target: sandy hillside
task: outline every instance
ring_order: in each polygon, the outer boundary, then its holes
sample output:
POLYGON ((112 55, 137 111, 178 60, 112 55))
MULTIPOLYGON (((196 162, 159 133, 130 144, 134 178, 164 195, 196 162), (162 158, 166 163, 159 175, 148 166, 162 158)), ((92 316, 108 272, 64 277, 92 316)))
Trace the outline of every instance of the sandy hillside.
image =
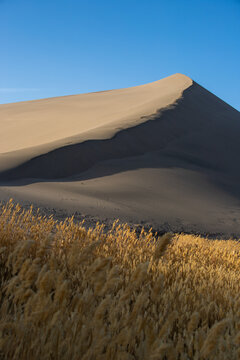
POLYGON ((3 105, 0 105, 0 198, 5 200, 12 196, 18 200, 33 202, 39 206, 58 209, 71 213, 76 211, 102 218, 117 217, 124 221, 148 223, 158 228, 214 233, 219 232, 240 234, 240 113, 184 75, 177 74, 149 84, 131 88, 3 105))

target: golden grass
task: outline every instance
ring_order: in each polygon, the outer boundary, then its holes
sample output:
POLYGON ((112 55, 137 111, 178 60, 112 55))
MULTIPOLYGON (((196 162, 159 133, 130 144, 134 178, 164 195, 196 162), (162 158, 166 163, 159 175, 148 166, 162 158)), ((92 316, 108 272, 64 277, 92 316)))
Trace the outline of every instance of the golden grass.
POLYGON ((98 225, 93 229, 86 230, 83 225, 74 223, 72 218, 62 222, 32 214, 32 209, 25 211, 11 202, 0 210, 0 278, 1 282, 0 359, 71 359, 82 360, 181 359, 240 359, 240 243, 236 241, 207 240, 196 236, 168 234, 156 239, 151 232, 146 233, 143 229, 139 236, 126 225, 114 224, 111 230, 105 233, 102 226, 98 225))

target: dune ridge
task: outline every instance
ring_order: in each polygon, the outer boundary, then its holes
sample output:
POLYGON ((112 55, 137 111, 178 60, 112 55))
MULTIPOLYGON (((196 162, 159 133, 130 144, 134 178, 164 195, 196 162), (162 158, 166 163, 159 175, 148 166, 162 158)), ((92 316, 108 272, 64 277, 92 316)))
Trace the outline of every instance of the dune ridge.
POLYGON ((156 112, 159 108, 163 108, 175 102, 182 94, 183 90, 192 85, 192 80, 187 76, 180 74, 175 74, 164 79, 144 85, 123 89, 68 96, 9 104, 0 105, 1 130, 2 140, 0 144, 0 154, 26 149, 31 150, 32 147, 41 147, 46 146, 48 150, 64 145, 71 141, 76 143, 76 135, 79 142, 79 135, 82 134, 81 140, 112 137, 118 130, 118 128, 126 128, 140 123, 143 116, 148 116, 156 112))
MULTIPOLYGON (((172 105, 182 96, 183 90, 192 85, 192 80, 183 74, 176 74, 166 78, 152 83, 131 88, 55 98, 3 105, 0 106, 0 117, 2 140, 0 144, 0 174, 8 170, 18 168, 9 173, 10 179, 25 176, 47 178, 71 176, 70 172, 65 169, 66 174, 47 174, 42 168, 37 171, 29 167, 35 168, 35 162, 39 163, 39 156, 52 158, 52 153, 58 149, 63 149, 63 157, 69 149, 69 145, 81 144, 91 140, 104 140, 113 138, 117 133, 145 122, 153 114, 158 111, 159 106, 163 109, 172 105), (29 169, 22 173, 23 168, 29 169), (19 169, 21 164, 25 165, 19 169)), ((6 178, 7 174, 1 175, 1 179, 6 178)), ((78 171, 82 170, 81 164, 78 171)), ((67 166, 66 161, 63 165, 67 166)), ((61 158, 59 163, 61 167, 61 158)))
MULTIPOLYGON (((238 138, 240 130, 239 113, 194 82, 190 87, 183 91, 182 96, 172 104, 158 110, 155 114, 141 117, 138 124, 124 129, 119 129, 112 137, 105 139, 90 139, 59 147, 44 154, 38 155, 20 165, 0 174, 0 179, 9 180, 24 178, 59 179, 74 176, 90 168, 97 163, 107 160, 123 158, 142 155, 146 153, 159 150, 165 155, 174 156, 177 160, 181 159, 196 165, 217 170, 235 172, 239 177, 239 167, 235 167, 239 152, 238 138), (227 146, 226 139, 231 142, 231 150, 227 146), (211 102, 211 116, 209 116, 209 102, 211 102), (228 123, 225 119, 231 114, 228 123), (190 136, 192 144, 188 144, 190 136), (219 135, 213 140, 215 134, 219 135)), ((16 158, 20 158, 20 151, 15 153, 16 158)))

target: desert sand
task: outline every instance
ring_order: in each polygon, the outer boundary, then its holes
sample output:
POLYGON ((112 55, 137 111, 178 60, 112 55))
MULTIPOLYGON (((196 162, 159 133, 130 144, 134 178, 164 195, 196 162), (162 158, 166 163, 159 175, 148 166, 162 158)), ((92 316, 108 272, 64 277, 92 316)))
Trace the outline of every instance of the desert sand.
POLYGON ((23 204, 31 203, 44 209, 48 208, 71 215, 76 212, 101 219, 118 219, 135 224, 152 225, 155 229, 213 234, 240 235, 240 113, 236 110, 183 74, 176 74, 164 79, 148 84, 130 88, 10 104, 0 105, 0 199, 6 201, 11 197, 23 204))

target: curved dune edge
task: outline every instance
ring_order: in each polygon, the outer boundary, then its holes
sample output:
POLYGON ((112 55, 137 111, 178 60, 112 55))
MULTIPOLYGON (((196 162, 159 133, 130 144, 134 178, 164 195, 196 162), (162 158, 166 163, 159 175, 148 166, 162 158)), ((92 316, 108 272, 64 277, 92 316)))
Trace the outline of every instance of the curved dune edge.
MULTIPOLYGON (((145 143, 144 134, 140 134, 138 130, 136 135, 139 139, 134 139, 135 131, 130 131, 130 137, 127 141, 126 131, 130 129, 135 129, 151 120, 156 120, 166 111, 176 106, 177 102, 181 99, 184 91, 188 88, 192 86, 192 80, 184 75, 176 74, 165 79, 149 84, 127 89, 113 90, 114 96, 121 107, 125 108, 125 100, 134 95, 134 100, 138 105, 123 118, 115 120, 108 122, 102 119, 104 114, 98 112, 99 126, 93 129, 88 130, 71 137, 65 138, 49 143, 29 148, 6 152, 0 154, 0 179, 8 180, 26 177, 45 179, 60 178, 68 177, 74 175, 87 169, 97 162, 108 159, 125 157, 142 154, 147 150, 141 143, 136 144, 136 141, 145 143), (151 95, 151 100, 147 99, 144 103, 140 102, 142 95, 146 93, 146 89, 151 95)), ((113 98, 109 98, 109 104, 107 111, 114 114, 112 107, 113 98)), ((92 99, 90 105, 97 111, 96 102, 92 99)), ((77 96, 80 102, 85 95, 77 96)), ((29 102, 25 105, 35 105, 36 102, 29 102)), ((23 144, 25 139, 30 137, 31 132, 30 128, 30 135, 23 137, 23 144)), ((59 98, 45 100, 54 101, 61 100, 59 98)), ((156 140, 154 146, 151 145, 150 148, 156 149, 156 140)), ((147 127, 147 132, 152 131, 147 127)), ((144 130, 141 126, 140 131, 144 130)))
POLYGON ((110 138, 116 134, 119 130, 134 126, 144 121, 144 116, 149 116, 161 108, 165 108, 172 104, 181 97, 183 91, 192 85, 192 80, 187 76, 180 74, 176 74, 158 81, 144 85, 123 89, 46 99, 10 104, 0 105, 0 121, 1 131, 0 154, 8 155, 7 153, 19 151, 35 155, 48 152, 56 148, 72 143, 80 142, 91 139, 99 139, 110 138))
MULTIPOLYGON (((194 82, 190 87, 183 91, 182 96, 170 106, 159 109, 154 115, 141 117, 138 125, 117 131, 111 138, 100 138, 92 140, 91 137, 87 140, 57 148, 44 154, 39 155, 7 170, 1 169, 0 180, 14 180, 24 178, 47 179, 60 179, 72 177, 87 170, 96 164, 107 160, 127 158, 138 156, 151 152, 160 152, 159 156, 166 155, 174 158, 177 164, 182 161, 204 169, 228 173, 236 177, 240 175, 238 163, 238 156, 240 149, 238 138, 240 129, 239 113, 221 100, 194 82), (231 142, 231 147, 227 146, 231 142)), ((5 155, 6 163, 10 164, 10 156, 15 161, 19 162, 21 151, 11 154, 5 155)), ((101 127, 99 132, 105 133, 101 127)), ((36 152, 40 150, 36 148, 36 152)))

